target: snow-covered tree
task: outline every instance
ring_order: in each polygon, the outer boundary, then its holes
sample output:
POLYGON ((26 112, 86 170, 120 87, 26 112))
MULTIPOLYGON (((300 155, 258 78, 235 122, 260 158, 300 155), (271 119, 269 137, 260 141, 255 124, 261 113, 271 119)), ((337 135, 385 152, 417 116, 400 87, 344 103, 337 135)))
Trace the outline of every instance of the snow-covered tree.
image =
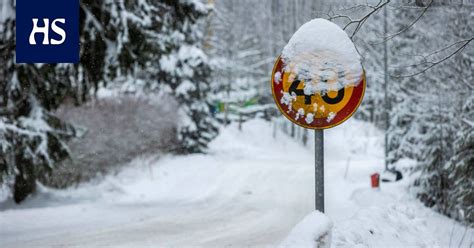
POLYGON ((390 62, 392 66, 390 90, 389 94, 392 107, 390 111, 390 126, 388 132, 389 163, 394 164, 401 158, 410 158, 417 161, 417 166, 411 169, 419 172, 420 177, 415 180, 415 186, 418 186, 418 198, 428 206, 433 207, 439 211, 460 220, 465 220, 459 212, 467 211, 465 205, 471 193, 465 188, 472 188, 471 184, 459 173, 446 169, 447 163, 454 164, 456 150, 453 145, 460 134, 457 130, 462 126, 459 115, 464 115, 468 110, 459 108, 466 97, 465 91, 472 92, 472 80, 471 58, 472 48, 465 48, 452 60, 431 68, 428 66, 434 65, 451 54, 462 44, 456 41, 466 39, 472 33, 468 19, 469 11, 459 11, 458 6, 445 6, 428 9, 405 8, 399 7, 394 10, 394 33, 404 30, 390 41, 391 47, 390 62), (436 30, 445 30, 449 35, 450 39, 446 40, 440 39, 436 30), (426 15, 426 18, 409 25, 421 15, 426 15), (439 22, 434 16, 441 17, 447 21, 439 22), (457 186, 452 186, 455 181, 457 186), (462 204, 458 202, 465 200, 462 204))
POLYGON ((474 128, 471 121, 473 114, 473 98, 471 96, 464 105, 460 118, 462 123, 458 132, 454 132, 456 138, 454 142, 448 143, 452 138, 448 137, 442 134, 448 133, 438 124, 438 128, 430 128, 435 131, 437 136, 443 136, 437 138, 433 135, 429 136, 423 145, 425 160, 421 162, 421 168, 422 172, 421 176, 417 181, 420 187, 419 197, 427 206, 434 207, 438 210, 452 217, 462 221, 473 222, 473 211, 472 207, 473 201, 472 189, 474 161, 474 145, 473 134, 474 128), (453 155, 448 162, 446 157, 453 153, 453 155))
POLYGON ((454 154, 449 161, 443 168, 443 173, 447 175, 445 180, 446 188, 445 204, 441 206, 441 210, 445 213, 454 218, 474 224, 474 193, 472 189, 474 188, 474 101, 474 92, 471 91, 469 96, 465 102, 462 109, 462 113, 460 117, 461 126, 456 135, 456 139, 454 142, 454 154))
POLYGON ((76 71, 73 65, 41 65, 15 64, 15 18, 14 1, 7 0, 0 3, 0 62, 1 66, 0 72, 0 180, 14 186, 14 198, 17 202, 21 201, 31 192, 35 189, 37 175, 51 171, 55 162, 67 157, 67 148, 62 141, 74 135, 74 130, 71 125, 66 124, 48 112, 57 107, 68 94, 71 87, 71 81, 68 76, 76 71))
MULTIPOLYGON (((417 181, 420 185, 419 198, 426 204, 449 216, 462 221, 473 222, 474 216, 472 207, 473 201, 472 187, 474 162, 467 154, 473 154, 472 147, 472 126, 469 125, 473 115, 472 102, 473 85, 472 84, 473 72, 471 67, 473 50, 470 46, 460 52, 451 63, 436 67, 427 77, 432 82, 437 82, 436 91, 431 92, 432 101, 424 110, 431 110, 431 118, 422 121, 426 131, 419 149, 422 153, 419 158, 420 164, 418 169, 422 172, 420 177, 417 181), (448 80, 441 80, 444 76, 448 80)), ((469 10, 455 6, 443 8, 447 21, 442 29, 449 30, 451 36, 458 40, 464 39, 473 32, 469 10)))
POLYGON ((212 113, 212 103, 210 97, 210 77, 211 69, 208 56, 203 51, 205 31, 205 18, 209 13, 210 7, 199 0, 183 0, 179 1, 164 1, 166 13, 162 16, 161 24, 156 30, 152 25, 146 34, 145 38, 154 51, 150 56, 152 61, 147 63, 146 70, 140 73, 148 78, 147 88, 160 90, 176 97, 179 107, 175 113, 181 117, 180 124, 178 128, 179 138, 181 145, 176 151, 184 153, 204 152, 209 142, 218 134, 218 125, 212 113))

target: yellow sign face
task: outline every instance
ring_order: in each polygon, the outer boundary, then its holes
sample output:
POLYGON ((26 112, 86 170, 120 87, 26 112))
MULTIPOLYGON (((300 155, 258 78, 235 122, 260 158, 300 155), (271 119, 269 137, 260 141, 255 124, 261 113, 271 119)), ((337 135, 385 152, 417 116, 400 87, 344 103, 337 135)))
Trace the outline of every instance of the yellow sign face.
MULTIPOLYGON (((315 129, 326 129, 340 124, 350 117, 356 110, 362 101, 366 85, 365 73, 359 83, 356 82, 339 90, 329 90, 326 94, 322 95, 317 93, 311 95, 305 94, 305 86, 307 82, 298 79, 298 76, 293 73, 285 71, 283 61, 278 57, 273 70, 271 83, 272 85, 272 91, 276 104, 284 116, 294 123, 306 128, 315 129)), ((330 77, 324 82, 330 85, 336 85, 338 77, 330 77)), ((319 78, 307 83, 317 86, 319 78)))

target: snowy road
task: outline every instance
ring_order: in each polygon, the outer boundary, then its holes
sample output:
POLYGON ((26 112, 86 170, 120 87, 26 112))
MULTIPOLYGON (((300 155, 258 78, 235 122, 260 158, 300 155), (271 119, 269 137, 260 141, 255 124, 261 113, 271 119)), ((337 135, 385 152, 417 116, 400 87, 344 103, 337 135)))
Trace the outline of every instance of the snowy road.
MULTIPOLYGON (((197 155, 156 159, 137 159, 124 171, 98 184, 88 184, 64 191, 44 189, 20 208, 14 206, 9 202, 0 204, 0 247, 187 247, 191 246, 210 247, 221 247, 276 246, 284 239, 294 225, 314 209, 314 174, 312 149, 303 147, 279 132, 273 139, 271 125, 262 121, 251 121, 245 125, 242 133, 234 126, 226 129, 212 144, 209 155, 197 155)), ((334 222, 333 247, 386 247, 390 246, 439 247, 468 247, 472 240, 474 232, 422 206, 407 189, 408 180, 393 185, 383 185, 381 190, 369 189, 369 174, 382 170, 383 163, 381 134, 368 124, 355 121, 351 121, 326 132, 326 212, 334 222)))

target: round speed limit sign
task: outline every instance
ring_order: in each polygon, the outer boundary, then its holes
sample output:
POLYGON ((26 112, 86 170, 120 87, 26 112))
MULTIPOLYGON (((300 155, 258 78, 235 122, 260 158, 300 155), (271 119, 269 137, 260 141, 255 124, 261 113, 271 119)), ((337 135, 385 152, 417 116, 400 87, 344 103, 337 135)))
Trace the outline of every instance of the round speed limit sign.
MULTIPOLYGON (((279 109, 285 117, 296 124, 309 129, 325 129, 333 127, 340 124, 352 116, 360 104, 363 98, 366 86, 365 74, 363 71, 359 82, 354 82, 338 90, 330 90, 326 92, 316 93, 309 95, 305 94, 305 81, 301 79, 293 73, 286 71, 284 61, 279 57, 276 62, 273 69, 271 83, 273 97, 279 109)), ((338 78, 344 77, 344 72, 335 72, 335 76, 324 78, 312 79, 313 83, 323 82, 328 84, 337 83, 338 78)))

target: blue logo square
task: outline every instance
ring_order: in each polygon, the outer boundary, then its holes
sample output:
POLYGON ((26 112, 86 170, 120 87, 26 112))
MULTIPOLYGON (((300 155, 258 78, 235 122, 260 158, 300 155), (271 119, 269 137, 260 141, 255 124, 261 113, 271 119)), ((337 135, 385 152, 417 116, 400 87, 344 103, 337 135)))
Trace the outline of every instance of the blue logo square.
POLYGON ((16 0, 16 63, 79 63, 79 0, 16 0))

